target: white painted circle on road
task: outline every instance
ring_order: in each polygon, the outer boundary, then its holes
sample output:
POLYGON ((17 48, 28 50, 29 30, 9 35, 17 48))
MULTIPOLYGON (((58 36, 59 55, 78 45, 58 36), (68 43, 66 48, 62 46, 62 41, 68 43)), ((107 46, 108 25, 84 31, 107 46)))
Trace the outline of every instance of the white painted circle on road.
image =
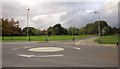
POLYGON ((55 47, 40 47, 36 48, 32 48, 28 50, 30 51, 35 52, 54 52, 63 51, 64 49, 65 48, 55 47))

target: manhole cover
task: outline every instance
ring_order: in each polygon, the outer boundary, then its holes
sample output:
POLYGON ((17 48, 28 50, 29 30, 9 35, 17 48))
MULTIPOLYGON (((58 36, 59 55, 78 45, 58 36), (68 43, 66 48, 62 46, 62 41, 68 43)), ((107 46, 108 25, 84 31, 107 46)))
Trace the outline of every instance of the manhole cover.
POLYGON ((40 47, 36 48, 32 48, 28 50, 30 51, 35 52, 54 52, 63 51, 64 49, 65 48, 55 47, 40 47))

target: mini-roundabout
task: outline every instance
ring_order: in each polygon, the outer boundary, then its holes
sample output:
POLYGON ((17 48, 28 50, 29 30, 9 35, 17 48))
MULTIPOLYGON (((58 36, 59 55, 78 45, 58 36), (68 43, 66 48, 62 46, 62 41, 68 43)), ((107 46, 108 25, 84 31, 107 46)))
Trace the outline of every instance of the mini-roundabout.
POLYGON ((46 47, 41 47, 37 46, 39 47, 26 47, 18 48, 14 48, 11 50, 15 51, 17 56, 27 58, 37 58, 50 57, 60 57, 64 56, 63 52, 65 49, 66 48, 74 49, 79 50, 80 50, 80 48, 67 46, 59 47, 48 47, 50 46, 46 47))

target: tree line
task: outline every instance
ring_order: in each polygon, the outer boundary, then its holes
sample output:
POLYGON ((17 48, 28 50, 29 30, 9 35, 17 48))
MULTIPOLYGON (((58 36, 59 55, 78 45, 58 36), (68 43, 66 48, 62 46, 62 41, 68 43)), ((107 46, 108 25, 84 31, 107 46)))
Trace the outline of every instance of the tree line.
POLYGON ((102 21, 96 21, 93 23, 89 23, 84 27, 79 28, 73 27, 65 28, 60 25, 62 24, 57 24, 48 28, 47 30, 43 30, 37 29, 33 27, 26 27, 22 29, 19 27, 19 21, 15 21, 12 17, 10 20, 6 18, 1 18, 0 21, 0 25, 2 26, 1 31, 2 29, 2 35, 0 32, 0 35, 7 36, 23 36, 27 35, 27 28, 28 30, 28 35, 32 36, 37 35, 49 35, 47 36, 54 35, 79 35, 86 34, 93 35, 91 34, 98 35, 96 34, 100 33, 100 35, 116 35, 120 29, 120 28, 113 27, 109 26, 107 22, 105 21, 100 20, 102 21))
POLYGON ((50 27, 47 29, 48 35, 65 35, 63 34, 68 35, 80 35, 84 34, 93 35, 97 35, 99 32, 101 36, 104 35, 117 35, 119 32, 120 28, 112 27, 108 25, 106 21, 101 21, 103 20, 99 21, 95 21, 94 23, 89 23, 84 27, 79 28, 73 27, 69 27, 68 29, 61 26, 61 24, 57 24, 52 27, 50 27))

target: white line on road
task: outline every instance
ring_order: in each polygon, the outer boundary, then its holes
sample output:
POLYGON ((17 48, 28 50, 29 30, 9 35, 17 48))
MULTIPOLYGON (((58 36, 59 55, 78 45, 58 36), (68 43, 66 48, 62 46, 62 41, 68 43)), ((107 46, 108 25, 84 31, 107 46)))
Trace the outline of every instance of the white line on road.
POLYGON ((73 48, 79 50, 81 49, 78 47, 73 47, 69 46, 65 46, 63 47, 73 48))
POLYGON ((36 52, 54 52, 63 51, 64 49, 65 48, 55 47, 36 47, 38 48, 33 48, 29 49, 29 51, 36 52))
POLYGON ((12 48, 14 49, 10 49, 13 50, 17 50, 19 48, 12 48))
POLYGON ((63 56, 63 54, 58 54, 60 55, 47 55, 37 56, 33 56, 36 57, 56 57, 63 56))
POLYGON ((39 57, 37 58, 44 57, 54 57, 65 56, 63 54, 55 55, 42 55, 38 56, 32 55, 26 55, 22 54, 24 55, 17 55, 19 56, 28 58, 35 57, 39 57))
POLYGON ((76 48, 74 49, 80 50, 80 48, 76 48))
POLYGON ((35 55, 19 55, 17 56, 25 57, 30 58, 28 57, 33 57, 35 55))
POLYGON ((30 47, 28 46, 24 47, 16 48, 10 49, 13 50, 22 49, 26 48, 25 49, 33 47, 33 46, 30 47))
POLYGON ((23 47, 26 48, 31 48, 29 47, 23 47))

